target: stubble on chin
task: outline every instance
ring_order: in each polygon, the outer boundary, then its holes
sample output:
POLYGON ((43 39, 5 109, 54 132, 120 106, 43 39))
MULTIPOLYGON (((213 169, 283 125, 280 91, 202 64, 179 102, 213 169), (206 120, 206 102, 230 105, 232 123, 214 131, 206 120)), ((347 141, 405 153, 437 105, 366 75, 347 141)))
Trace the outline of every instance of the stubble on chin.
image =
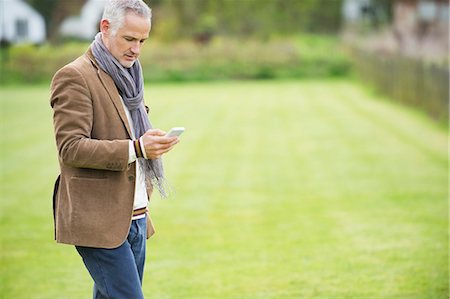
POLYGON ((122 63, 121 63, 124 68, 130 68, 134 65, 135 61, 129 62, 131 61, 126 61, 122 63))

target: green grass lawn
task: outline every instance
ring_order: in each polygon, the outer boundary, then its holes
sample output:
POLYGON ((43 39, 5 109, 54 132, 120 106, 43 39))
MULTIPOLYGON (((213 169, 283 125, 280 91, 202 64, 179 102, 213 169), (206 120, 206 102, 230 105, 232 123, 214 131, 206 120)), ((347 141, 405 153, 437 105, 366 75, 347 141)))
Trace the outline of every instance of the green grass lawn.
MULTIPOLYGON (((177 192, 171 199, 162 200, 157 195, 152 199, 151 208, 158 233, 149 241, 144 286, 145 298, 216 298, 407 299, 448 298, 448 274, 447 131, 438 127, 421 114, 385 101, 351 81, 275 81, 147 85, 146 99, 151 108, 153 123, 166 131, 173 126, 186 126, 180 145, 165 157, 167 176, 177 192)), ((1 88, 1 226, 1 299, 90 298, 91 280, 74 248, 54 243, 51 203, 52 186, 58 172, 47 86, 1 88)))

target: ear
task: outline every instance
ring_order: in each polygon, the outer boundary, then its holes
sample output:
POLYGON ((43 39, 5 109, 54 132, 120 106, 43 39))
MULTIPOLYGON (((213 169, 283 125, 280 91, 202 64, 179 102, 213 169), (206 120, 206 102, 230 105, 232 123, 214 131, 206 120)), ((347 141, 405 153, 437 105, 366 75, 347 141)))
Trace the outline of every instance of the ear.
POLYGON ((108 35, 109 31, 110 33, 111 26, 109 20, 105 19, 102 19, 100 23, 100 31, 101 31, 103 35, 108 35))

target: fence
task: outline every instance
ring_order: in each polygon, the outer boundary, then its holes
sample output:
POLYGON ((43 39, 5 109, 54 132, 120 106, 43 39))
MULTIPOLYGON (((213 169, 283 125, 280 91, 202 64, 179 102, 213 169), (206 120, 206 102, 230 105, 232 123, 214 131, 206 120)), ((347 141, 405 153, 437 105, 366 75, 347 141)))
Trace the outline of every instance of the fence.
POLYGON ((449 119, 449 78, 450 76, 448 67, 425 63, 420 61, 398 56, 394 57, 383 57, 366 51, 353 49, 351 56, 357 71, 364 81, 368 82, 381 92, 393 99, 401 103, 417 107, 425 111, 438 122, 447 123, 449 119))

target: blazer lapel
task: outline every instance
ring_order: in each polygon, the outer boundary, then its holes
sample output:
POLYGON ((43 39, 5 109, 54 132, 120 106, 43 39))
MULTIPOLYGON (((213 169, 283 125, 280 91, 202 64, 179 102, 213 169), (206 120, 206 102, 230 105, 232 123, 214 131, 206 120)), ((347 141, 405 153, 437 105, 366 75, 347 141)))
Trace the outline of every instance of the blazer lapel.
POLYGON ((131 139, 133 135, 129 123, 128 118, 125 112, 123 103, 118 92, 118 90, 114 82, 110 76, 99 67, 92 53, 90 48, 87 53, 88 57, 93 63, 97 69, 97 73, 99 78, 110 97, 113 103, 116 108, 119 115, 126 128, 131 139))

